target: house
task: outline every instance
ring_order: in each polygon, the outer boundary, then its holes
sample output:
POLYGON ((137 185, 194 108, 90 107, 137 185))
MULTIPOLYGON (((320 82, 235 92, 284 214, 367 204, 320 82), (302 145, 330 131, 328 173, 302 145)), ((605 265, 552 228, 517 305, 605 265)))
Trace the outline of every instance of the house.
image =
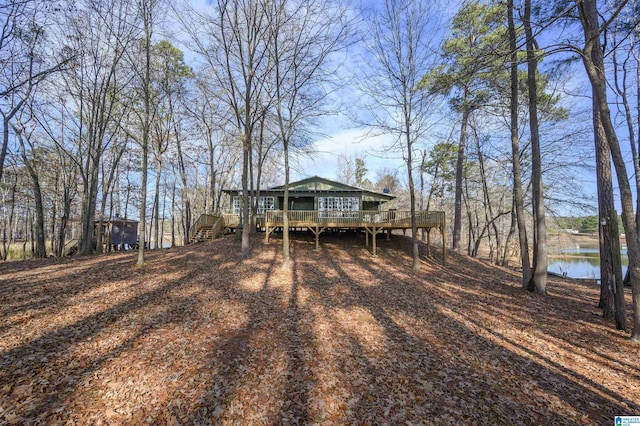
MULTIPOLYGON (((349 212, 376 211, 382 210, 383 205, 396 197, 387 193, 381 193, 360 188, 320 177, 316 176, 294 182, 289 183, 289 211, 319 211, 321 216, 327 217, 331 216, 331 212, 340 212, 344 215, 349 212)), ((262 217, 267 210, 284 210, 284 185, 260 190, 257 213, 258 217, 262 217)), ((226 189, 222 191, 229 194, 231 198, 229 214, 239 215, 241 211, 242 199, 241 189, 226 189)))
MULTIPOLYGON (((386 233, 389 240, 393 230, 400 230, 404 233, 415 226, 426 231, 427 241, 427 251, 429 251, 430 231, 435 228, 441 231, 443 246, 443 263, 446 263, 445 236, 445 213, 424 211, 415 212, 386 209, 384 204, 396 198, 391 194, 372 191, 316 176, 289 183, 289 208, 284 210, 284 185, 261 190, 257 203, 256 227, 265 231, 265 242, 269 243, 269 237, 271 233, 285 226, 285 217, 289 228, 308 230, 315 235, 316 249, 319 249, 319 235, 327 230, 338 231, 348 229, 364 231, 366 246, 372 241, 372 254, 376 255, 377 235, 386 233)), ((206 231, 213 239, 222 229, 233 230, 239 228, 241 219, 242 191, 237 189, 226 189, 222 191, 230 195, 230 212, 219 218, 203 214, 193 228, 194 241, 208 240, 204 236, 206 231)))

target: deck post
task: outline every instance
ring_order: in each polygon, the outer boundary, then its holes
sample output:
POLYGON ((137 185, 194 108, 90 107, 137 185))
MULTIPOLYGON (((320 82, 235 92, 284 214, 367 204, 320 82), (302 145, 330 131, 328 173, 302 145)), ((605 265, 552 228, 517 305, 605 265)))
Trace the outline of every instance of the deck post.
POLYGON ((378 256, 377 255, 376 250, 376 235, 377 237, 378 229, 377 231, 374 225, 372 235, 373 242, 372 240, 373 256, 374 257, 378 256))
MULTIPOLYGON (((410 212, 393 212, 386 221, 384 217, 377 216, 372 220, 368 217, 353 215, 351 211, 349 215, 337 215, 333 217, 321 217, 317 211, 296 211, 297 219, 290 223, 292 229, 307 229, 315 235, 315 250, 320 251, 319 236, 326 229, 365 229, 365 244, 368 249, 372 243, 371 250, 373 257, 377 256, 377 235, 387 233, 386 240, 390 240, 392 231, 396 229, 402 230, 403 234, 407 236, 407 231, 410 227, 410 212)), ((427 244, 426 256, 431 257, 431 237, 430 233, 433 228, 438 228, 441 232, 443 243, 443 264, 446 265, 446 221, 444 212, 422 212, 416 216, 417 222, 417 228, 423 231, 423 236, 427 244)), ((279 211, 269 211, 265 217, 264 221, 259 224, 265 228, 265 243, 269 243, 271 234, 284 226, 280 223, 279 211)), ((242 228, 241 224, 235 224, 236 216, 231 216, 230 222, 226 225, 231 229, 235 228, 238 235, 242 228)))
POLYGON ((430 234, 431 228, 426 228, 426 236, 427 250, 426 254, 428 258, 430 255, 430 234))
POLYGON ((315 242, 316 240, 315 247, 315 251, 319 251, 319 236, 325 229, 325 227, 320 227, 320 225, 317 225, 313 226, 309 226, 308 228, 315 236, 315 242))
POLYGON ((441 226, 440 230, 442 235, 442 241, 443 259, 443 266, 446 266, 446 235, 445 226, 444 222, 441 226))

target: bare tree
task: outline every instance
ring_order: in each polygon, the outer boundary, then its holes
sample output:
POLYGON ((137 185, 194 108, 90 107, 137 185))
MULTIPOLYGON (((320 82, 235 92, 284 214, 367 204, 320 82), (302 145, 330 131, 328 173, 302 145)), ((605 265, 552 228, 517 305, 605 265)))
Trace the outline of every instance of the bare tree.
POLYGON ((59 52, 53 55, 44 52, 43 45, 46 40, 45 28, 47 24, 47 17, 51 15, 51 11, 45 10, 45 2, 25 0, 9 0, 0 6, 0 67, 0 112, 2 116, 3 128, 2 145, 0 149, 0 181, 3 174, 3 168, 8 148, 9 138, 10 121, 24 106, 36 86, 52 74, 61 70, 71 60, 71 51, 65 47, 59 52))
POLYGON ((420 269, 418 237, 415 215, 416 209, 416 192, 414 182, 414 153, 427 128, 430 115, 428 106, 431 99, 426 91, 419 89, 420 80, 434 65, 434 35, 437 23, 434 3, 416 0, 385 0, 381 9, 371 20, 370 27, 372 38, 368 44, 370 72, 363 75, 366 81, 364 90, 370 98, 369 109, 374 120, 369 124, 377 131, 394 134, 397 144, 394 148, 402 151, 406 167, 410 199, 412 236, 413 270, 420 269))
POLYGON ((41 177, 38 169, 41 165, 42 158, 38 158, 39 156, 35 145, 34 138, 33 122, 29 117, 32 108, 28 108, 27 118, 23 119, 21 114, 16 115, 16 122, 11 124, 20 145, 20 154, 26 169, 31 179, 33 197, 35 206, 35 251, 33 251, 34 256, 40 258, 46 257, 45 236, 44 214, 43 196, 41 186, 41 177), (28 120, 32 123, 27 124, 28 120))
POLYGON ((193 119, 197 130, 198 137, 205 139, 208 153, 207 158, 208 162, 207 166, 209 171, 207 213, 216 214, 220 212, 219 200, 221 195, 221 189, 230 165, 225 160, 229 153, 234 151, 225 134, 229 119, 228 111, 224 108, 224 104, 219 104, 215 86, 209 80, 207 74, 197 74, 195 80, 192 96, 185 98, 183 105, 193 119))
POLYGON ((272 22, 270 38, 270 57, 273 63, 273 86, 274 104, 276 111, 278 134, 284 149, 285 182, 284 187, 283 238, 283 268, 289 268, 289 230, 288 221, 290 168, 289 163, 290 149, 301 146, 305 141, 305 126, 310 120, 323 112, 322 105, 328 93, 320 85, 328 82, 334 72, 329 63, 331 54, 343 48, 349 39, 348 23, 344 19, 345 14, 343 10, 322 0, 309 0, 291 1, 281 0, 272 3, 272 22))
POLYGON ((268 43, 270 32, 270 17, 267 12, 270 2, 263 0, 218 0, 212 3, 212 13, 204 14, 191 9, 188 14, 189 19, 178 16, 183 28, 189 35, 196 51, 207 64, 207 68, 221 92, 220 98, 229 108, 233 117, 232 123, 235 128, 235 135, 242 148, 242 208, 241 221, 243 225, 241 249, 241 259, 250 257, 250 186, 249 175, 250 159, 255 130, 263 113, 262 99, 266 77, 269 71, 268 56, 268 43), (199 24, 193 26, 194 21, 199 24))
POLYGON ((155 22, 157 18, 156 14, 159 0, 140 0, 139 7, 139 17, 141 21, 143 29, 143 46, 144 58, 142 70, 139 74, 141 78, 141 83, 143 95, 143 113, 141 118, 142 136, 139 141, 142 149, 141 168, 141 205, 139 215, 140 219, 139 234, 140 232, 137 267, 143 267, 145 263, 144 253, 146 241, 146 212, 148 165, 148 152, 150 144, 152 118, 152 83, 151 79, 152 65, 152 40, 155 22))
POLYGON ((337 160, 337 165, 338 169, 337 174, 337 178, 342 182, 349 185, 355 185, 355 157, 346 155, 340 156, 337 160))
POLYGON ((78 167, 82 181, 81 205, 81 222, 82 228, 79 253, 90 254, 94 246, 94 217, 96 213, 102 156, 117 137, 119 128, 126 112, 122 102, 131 77, 125 66, 124 60, 128 50, 132 48, 137 32, 134 26, 125 19, 130 4, 128 0, 114 1, 88 1, 78 2, 69 17, 67 23, 74 49, 78 52, 74 66, 63 75, 69 99, 76 104, 73 113, 77 119, 73 137, 77 144, 75 161, 78 167))
POLYGON ((53 161, 53 166, 56 170, 56 186, 54 190, 56 198, 54 205, 57 214, 52 216, 52 226, 55 231, 55 235, 51 235, 55 256, 63 256, 69 224, 72 213, 72 205, 81 188, 78 181, 81 168, 79 151, 80 147, 75 138, 77 134, 70 129, 75 129, 76 121, 76 113, 73 102, 66 102, 64 78, 60 73, 57 79, 51 79, 45 84, 39 86, 39 95, 41 99, 37 106, 37 111, 31 115, 39 128, 38 133, 49 151, 53 161), (56 215, 59 223, 56 223, 56 215))
POLYGON ((111 151, 109 156, 101 162, 101 186, 102 190, 100 208, 100 213, 97 219, 97 228, 99 232, 96 237, 96 252, 102 254, 104 242, 103 224, 105 223, 105 216, 107 209, 107 202, 108 198, 112 193, 115 182, 115 174, 120 161, 127 147, 127 140, 122 138, 111 145, 111 151))

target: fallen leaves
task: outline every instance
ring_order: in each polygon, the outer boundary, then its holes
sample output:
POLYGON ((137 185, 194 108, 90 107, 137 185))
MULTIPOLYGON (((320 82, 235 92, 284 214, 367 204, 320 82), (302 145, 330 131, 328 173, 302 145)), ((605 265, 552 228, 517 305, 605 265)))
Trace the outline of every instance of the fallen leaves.
POLYGON ((545 298, 520 291, 518 276, 507 270, 453 254, 446 269, 436 260, 423 262, 423 272, 415 273, 408 268, 408 245, 402 236, 380 242, 379 257, 369 255, 360 236, 322 234, 322 250, 315 253, 312 239, 295 239, 291 269, 283 272, 277 238, 269 246, 254 240, 254 258, 238 263, 239 248, 233 238, 148 254, 148 267, 136 271, 131 253, 85 258, 4 263, 0 267, 0 425, 9 424, 321 424, 440 424, 447 423, 590 424, 608 423, 616 415, 640 413, 640 350, 596 314, 597 288, 577 282, 551 280, 549 296, 545 298))

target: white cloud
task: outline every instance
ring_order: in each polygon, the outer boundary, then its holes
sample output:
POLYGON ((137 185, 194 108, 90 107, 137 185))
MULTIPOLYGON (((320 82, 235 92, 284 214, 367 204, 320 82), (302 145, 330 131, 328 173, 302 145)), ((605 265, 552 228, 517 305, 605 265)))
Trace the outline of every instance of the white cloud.
POLYGON ((356 156, 365 159, 365 165, 369 171, 367 177, 373 181, 376 176, 375 171, 383 167, 396 168, 403 168, 403 161, 397 149, 390 149, 394 141, 394 136, 389 134, 375 135, 368 134, 365 128, 342 130, 316 141, 307 148, 307 154, 297 156, 292 162, 292 181, 316 175, 330 179, 336 179, 338 175, 338 162, 339 158, 351 157, 356 156))

